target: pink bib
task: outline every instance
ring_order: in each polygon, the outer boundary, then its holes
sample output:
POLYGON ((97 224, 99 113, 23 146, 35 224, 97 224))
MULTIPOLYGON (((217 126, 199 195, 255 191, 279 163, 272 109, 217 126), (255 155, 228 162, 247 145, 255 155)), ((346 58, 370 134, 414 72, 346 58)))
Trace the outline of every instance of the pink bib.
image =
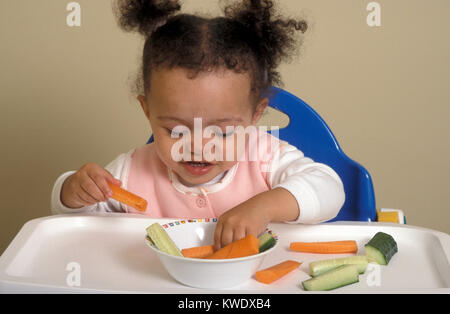
MULTIPOLYGON (((175 187, 180 185, 175 174, 169 170, 156 154, 154 142, 137 149, 132 153, 127 185, 128 190, 142 197, 148 201, 147 211, 143 214, 157 218, 165 217, 170 218, 217 218, 225 212, 256 195, 270 189, 267 177, 267 172, 262 171, 262 165, 267 165, 273 152, 264 151, 265 158, 253 161, 246 160, 238 162, 236 166, 228 171, 233 175, 230 182, 218 190, 209 186, 203 187, 203 193, 194 194, 175 187)), ((127 206, 128 213, 142 213, 133 208, 127 206)), ((264 133, 265 138, 275 139, 272 135, 264 133)), ((248 156, 248 143, 247 145, 247 158, 248 156)), ((266 139, 265 143, 270 143, 266 139)), ((255 140, 259 141, 260 137, 255 140)))

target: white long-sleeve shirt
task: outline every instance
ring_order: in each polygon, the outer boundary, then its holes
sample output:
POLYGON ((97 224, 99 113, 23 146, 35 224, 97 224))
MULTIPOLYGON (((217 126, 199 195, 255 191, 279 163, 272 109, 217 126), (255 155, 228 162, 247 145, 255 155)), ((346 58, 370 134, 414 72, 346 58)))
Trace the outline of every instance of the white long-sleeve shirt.
MULTIPOLYGON (((270 189, 283 188, 290 192, 297 200, 300 210, 297 220, 289 223, 315 224, 335 218, 345 201, 345 195, 342 181, 334 170, 325 164, 315 162, 303 154, 300 150, 286 142, 282 141, 281 148, 277 151, 269 166, 271 170, 268 174, 268 181, 270 189)), ((89 212, 127 212, 127 207, 113 199, 77 209, 69 208, 63 205, 60 198, 63 182, 76 171, 68 171, 60 176, 56 181, 53 188, 51 198, 51 209, 53 214, 89 212)), ((211 181, 202 185, 194 186, 184 186, 175 174, 169 170, 168 174, 175 189, 183 193, 185 192, 202 194, 218 192, 232 182, 239 162, 234 167, 216 177, 211 181)), ((128 152, 120 155, 105 167, 114 177, 122 181, 122 187, 127 189, 128 176, 134 148, 128 152)))

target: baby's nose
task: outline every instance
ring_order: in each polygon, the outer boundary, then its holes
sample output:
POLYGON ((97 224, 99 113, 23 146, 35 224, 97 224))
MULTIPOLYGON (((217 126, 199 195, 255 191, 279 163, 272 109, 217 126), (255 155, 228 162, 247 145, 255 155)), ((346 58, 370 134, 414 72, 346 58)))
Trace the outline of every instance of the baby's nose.
MULTIPOLYGON (((212 139, 209 137, 203 137, 195 138, 195 137, 191 139, 191 145, 190 149, 191 149, 190 153, 191 153, 192 160, 197 161, 202 161, 205 156, 204 157, 205 145, 207 145, 212 139)), ((215 145, 209 150, 215 151, 216 148, 215 145)))

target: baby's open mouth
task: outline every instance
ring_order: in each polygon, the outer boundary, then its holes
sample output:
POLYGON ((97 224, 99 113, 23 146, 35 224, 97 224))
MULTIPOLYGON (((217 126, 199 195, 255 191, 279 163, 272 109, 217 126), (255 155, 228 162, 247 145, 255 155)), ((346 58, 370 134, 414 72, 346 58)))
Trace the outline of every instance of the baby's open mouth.
POLYGON ((194 167, 205 167, 211 165, 212 165, 212 164, 205 162, 186 162, 190 165, 194 167))
POLYGON ((183 165, 186 170, 190 173, 194 175, 203 175, 207 173, 213 168, 214 164, 207 162, 200 162, 191 161, 187 162, 182 162, 183 165))

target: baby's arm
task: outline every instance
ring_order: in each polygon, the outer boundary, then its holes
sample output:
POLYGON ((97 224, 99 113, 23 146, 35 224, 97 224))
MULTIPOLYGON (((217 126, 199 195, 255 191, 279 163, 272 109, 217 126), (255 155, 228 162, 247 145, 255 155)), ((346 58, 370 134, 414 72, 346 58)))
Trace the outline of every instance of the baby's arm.
MULTIPOLYGON (((53 214, 77 213, 92 212, 124 212, 125 210, 121 204, 115 200, 110 198, 105 201, 98 202, 91 205, 74 208, 69 207, 64 204, 61 197, 64 183, 67 183, 68 178, 76 173, 76 171, 70 171, 61 175, 56 181, 53 187, 51 198, 51 210, 53 214)), ((122 183, 126 183, 128 174, 127 167, 129 163, 129 157, 131 152, 126 154, 122 154, 104 168, 115 178, 119 179, 122 183)))
POLYGON ((239 239, 249 234, 260 234, 269 222, 285 222, 311 224, 322 222, 333 218, 337 215, 345 200, 345 195, 342 182, 336 172, 326 165, 315 162, 309 158, 305 157, 303 153, 295 147, 282 141, 281 148, 276 152, 269 166, 268 180, 271 190, 259 194, 242 203, 226 212, 219 218, 215 234, 215 244, 217 248, 239 239))
POLYGON ((269 184, 273 190, 281 188, 291 193, 298 205, 297 218, 291 219, 284 219, 283 214, 284 209, 280 208, 274 212, 275 215, 273 221, 281 221, 294 223, 313 224, 323 222, 336 217, 345 201, 345 194, 342 181, 335 171, 325 164, 314 162, 312 159, 305 157, 303 153, 295 147, 284 142, 284 147, 277 153, 272 161, 271 168, 269 175, 269 184))

